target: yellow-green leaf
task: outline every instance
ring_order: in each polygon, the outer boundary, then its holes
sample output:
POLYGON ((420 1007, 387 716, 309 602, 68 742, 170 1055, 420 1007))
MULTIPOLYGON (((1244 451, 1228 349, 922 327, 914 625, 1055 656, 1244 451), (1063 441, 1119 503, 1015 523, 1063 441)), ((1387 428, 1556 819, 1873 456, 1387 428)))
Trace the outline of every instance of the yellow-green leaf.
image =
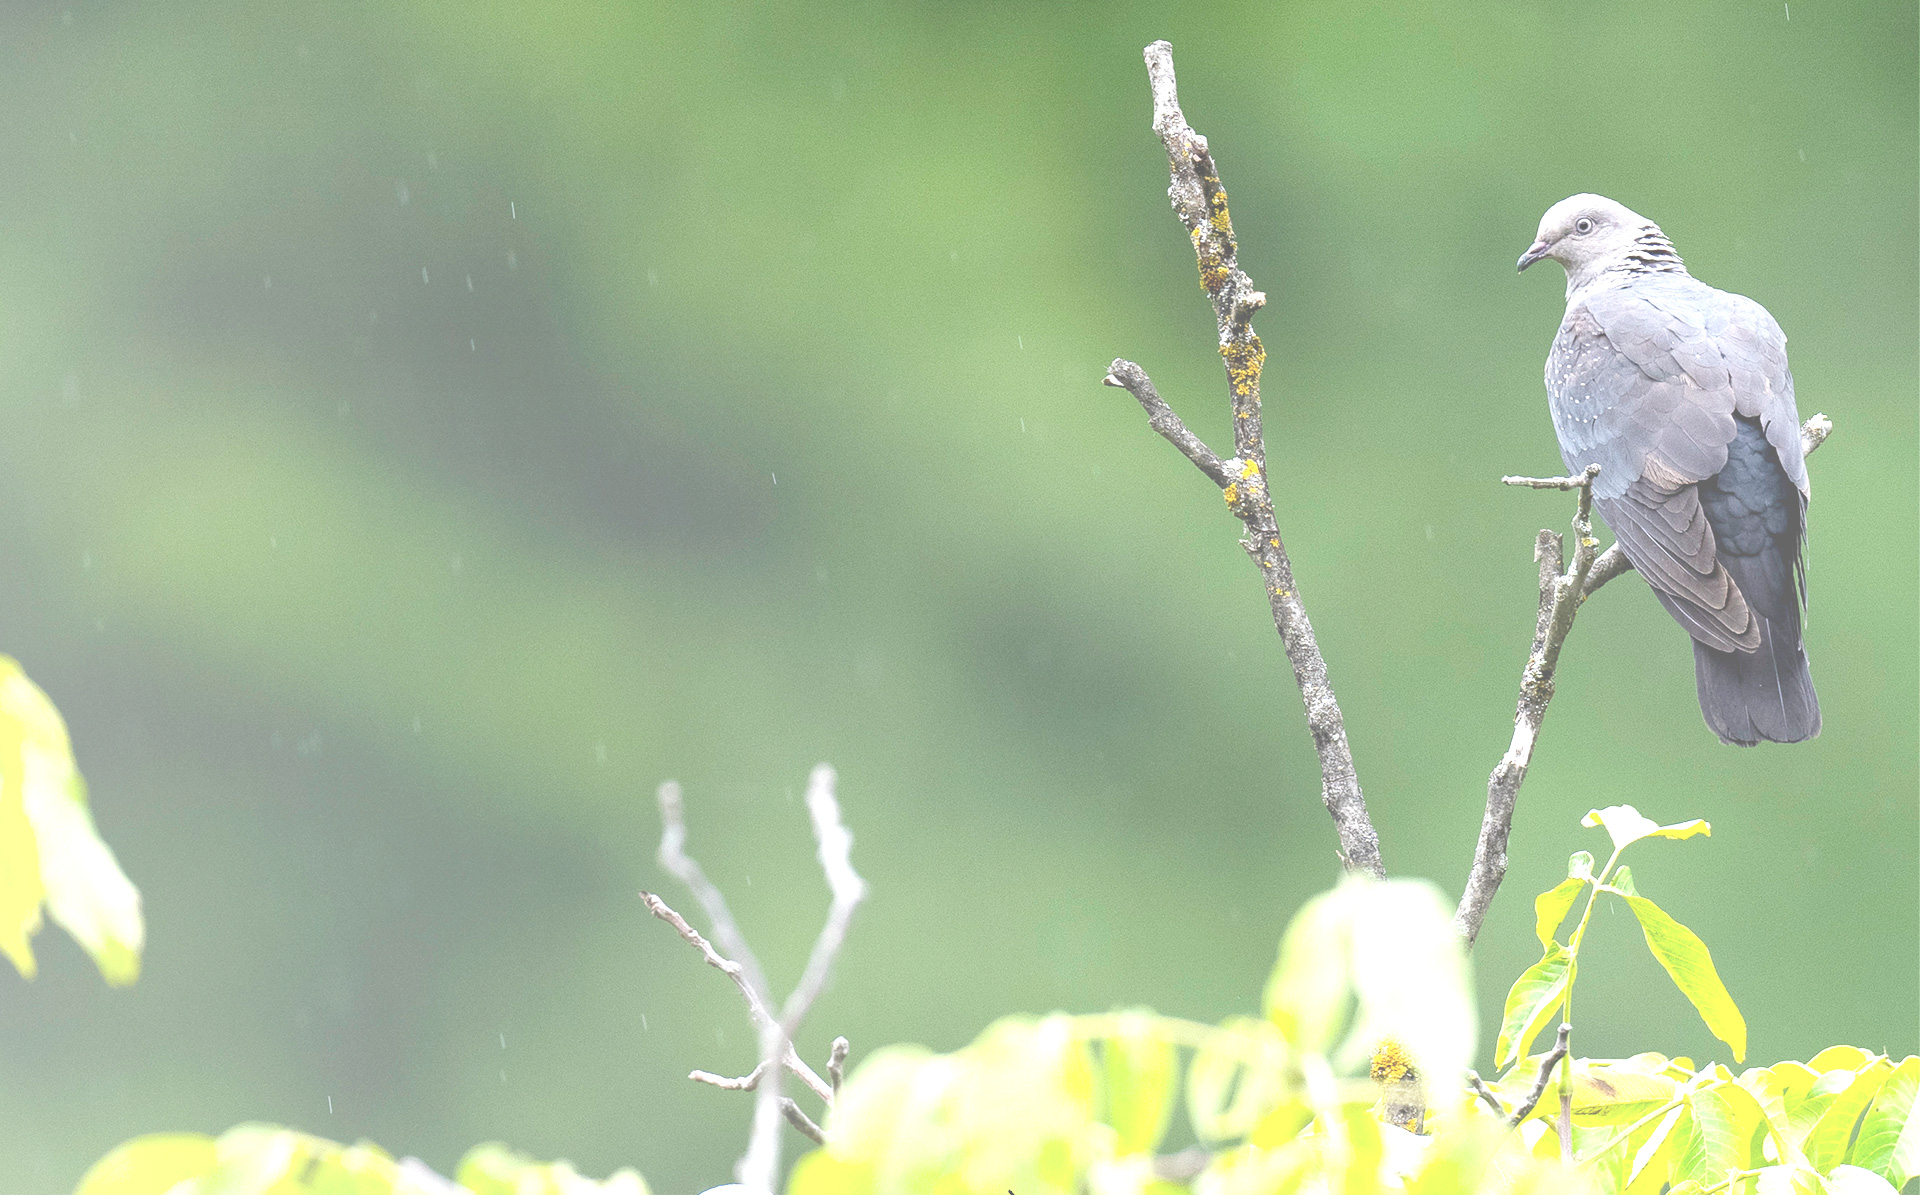
POLYGON ((1908 1056, 1888 1074, 1871 1108, 1862 1121, 1849 1161, 1854 1165, 1873 1171, 1898 1188, 1904 1187, 1909 1178, 1920 1171, 1920 1057, 1908 1056))
POLYGON ((1106 1122, 1116 1130, 1119 1154, 1153 1153, 1164 1136, 1172 1115, 1177 1084, 1178 1053, 1151 1012, 1132 1011, 1115 1014, 1115 1028, 1101 1040, 1106 1122))
POLYGON ((1624 1195, 1659 1195, 1665 1186, 1672 1171, 1675 1159, 1684 1153, 1690 1127, 1690 1114, 1686 1104, 1680 1103, 1671 1108, 1637 1149, 1628 1172, 1624 1195))
POLYGON ((1835 1045, 1823 1049, 1805 1064, 1813 1071, 1822 1074, 1835 1070, 1858 1071, 1872 1062, 1878 1055, 1856 1046, 1846 1045, 1835 1045))
POLYGON ((1646 1116, 1675 1099, 1679 1089, 1674 1080, 1661 1075, 1649 1074, 1633 1069, 1587 1065, 1574 1068, 1572 1111, 1576 1123, 1583 1126, 1627 1124, 1646 1116))
POLYGON ((1504 1068, 1511 1059, 1526 1054, 1533 1039, 1563 1004, 1571 960, 1565 949, 1555 943, 1548 946, 1543 958, 1524 972, 1515 982, 1509 992, 1496 1045, 1496 1066, 1504 1068))
POLYGON ((789 1176, 787 1195, 871 1195, 876 1191, 874 1167, 870 1161, 847 1161, 836 1158, 829 1150, 820 1147, 799 1158, 789 1176))
POLYGON ((1711 835, 1710 824, 1701 819, 1662 826, 1647 818, 1629 804, 1590 810, 1581 823, 1589 827, 1605 826, 1617 851, 1634 842, 1647 837, 1660 837, 1679 840, 1698 835, 1711 835))
POLYGON ((583 1176, 568 1161, 538 1162, 497 1143, 486 1143, 469 1150, 456 1170, 455 1182, 475 1195, 649 1195, 648 1186, 633 1169, 623 1169, 600 1181, 583 1176))
POLYGON ((1747 1033, 1744 1018, 1716 972, 1707 946, 1689 929, 1672 918, 1651 899, 1633 895, 1624 896, 1641 926, 1649 949, 1700 1014, 1711 1032, 1730 1047, 1736 1061, 1744 1061, 1747 1033))
POLYGON ((1536 922, 1536 933, 1543 950, 1552 945, 1558 929, 1587 883, 1582 879, 1570 877, 1535 898, 1536 922))
POLYGON ((1263 1011, 1294 1047, 1309 1053, 1326 1053, 1334 1046, 1352 1011, 1353 999, 1350 984, 1351 920, 1340 888, 1312 897, 1291 920, 1283 938, 1275 968, 1270 975, 1263 997, 1263 1011))
POLYGON ((1350 955, 1357 1014, 1352 1031, 1333 1056, 1337 1067, 1352 1068, 1367 1064, 1383 1040, 1392 1039, 1413 1059, 1425 1091, 1430 1076, 1448 1091, 1469 1064, 1476 1045, 1477 1016, 1465 947, 1452 921, 1452 908, 1433 884, 1421 880, 1395 879, 1382 882, 1356 877, 1341 884, 1351 912, 1350 955))
POLYGON ((1220 1032, 1196 1052, 1188 1071, 1187 1093, 1189 1121, 1202 1141, 1222 1141, 1242 1138, 1297 1095, 1290 1082, 1287 1047, 1272 1024, 1236 1016, 1223 1023, 1220 1032))
POLYGON ((0 656, 0 948, 28 978, 35 967, 27 939, 39 927, 42 898, 54 920, 67 929, 93 958, 109 984, 126 985, 137 979, 144 936, 139 896, 94 827, 65 725, 52 703, 11 658, 0 656))
POLYGON ((1688 1099, 1694 1126, 1693 1138, 1675 1178, 1694 1178, 1707 1187, 1724 1180, 1729 1170, 1750 1169, 1759 1154, 1758 1141, 1766 1121, 1765 1112, 1749 1091, 1735 1083, 1718 1083, 1694 1091, 1688 1099))
POLYGON ((1827 1195, 1898 1195, 1896 1189, 1881 1176, 1869 1170, 1844 1164, 1834 1167, 1825 1177, 1827 1195))
POLYGON ((215 1139, 201 1134, 152 1134, 132 1139, 109 1152, 88 1170, 73 1195, 165 1195, 178 1184, 212 1171, 217 1161, 215 1139))
MULTIPOLYGON (((1876 1058, 1860 1069, 1845 1088, 1836 1095, 1802 1141, 1801 1149, 1814 1169, 1823 1173, 1844 1162, 1855 1132, 1872 1101, 1878 1094, 1894 1067, 1886 1058, 1876 1058)), ((1842 1070, 1830 1074, 1844 1074, 1842 1070)))

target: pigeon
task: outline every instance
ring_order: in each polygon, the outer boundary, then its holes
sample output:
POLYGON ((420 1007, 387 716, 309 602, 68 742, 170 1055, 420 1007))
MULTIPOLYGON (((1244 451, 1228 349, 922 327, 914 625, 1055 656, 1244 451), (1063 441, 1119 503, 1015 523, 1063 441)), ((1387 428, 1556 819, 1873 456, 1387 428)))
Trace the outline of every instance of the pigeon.
POLYGON ((1567 308, 1544 369, 1550 409, 1565 464, 1574 473, 1598 464, 1592 501, 1632 564, 1693 641, 1698 698, 1706 723, 1724 743, 1800 742, 1819 734, 1821 717, 1804 647, 1801 615, 1806 593, 1805 534, 1809 486, 1783 331, 1760 303, 1698 282, 1659 226, 1609 198, 1579 193, 1552 206, 1541 219, 1536 239, 1516 263, 1520 271, 1545 258, 1560 262, 1567 275, 1567 308))

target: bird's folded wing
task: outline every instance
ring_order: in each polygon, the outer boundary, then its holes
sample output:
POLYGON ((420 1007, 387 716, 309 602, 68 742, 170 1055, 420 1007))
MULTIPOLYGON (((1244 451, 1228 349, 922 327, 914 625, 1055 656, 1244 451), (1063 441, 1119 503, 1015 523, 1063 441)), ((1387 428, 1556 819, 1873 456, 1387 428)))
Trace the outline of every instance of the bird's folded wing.
POLYGON ((1569 312, 1549 362, 1547 379, 1556 425, 1570 469, 1602 465, 1594 490, 1596 504, 1629 559, 1694 638, 1720 650, 1754 650, 1760 631, 1745 599, 1717 557, 1715 539, 1695 486, 1725 468, 1742 397, 1736 385, 1748 372, 1742 346, 1726 346, 1725 295, 1684 276, 1670 284, 1627 286, 1593 295, 1569 312))

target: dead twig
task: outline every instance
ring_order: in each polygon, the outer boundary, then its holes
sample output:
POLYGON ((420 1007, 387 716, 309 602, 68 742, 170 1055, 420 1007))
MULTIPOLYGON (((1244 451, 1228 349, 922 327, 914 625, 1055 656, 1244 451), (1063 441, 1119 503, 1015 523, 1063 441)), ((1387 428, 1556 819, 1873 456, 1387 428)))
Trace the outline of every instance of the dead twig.
MULTIPOLYGON (((1504 485, 1578 492, 1574 526, 1576 546, 1572 566, 1565 564, 1562 536, 1544 529, 1536 538, 1535 559, 1539 567, 1538 609, 1534 639, 1521 679, 1511 746, 1489 776, 1487 801, 1473 864, 1455 916, 1456 928, 1469 945, 1475 940, 1507 868, 1507 848, 1518 791, 1523 783, 1554 687, 1558 656, 1581 604, 1604 584, 1632 568, 1617 543, 1596 556, 1591 521, 1591 485, 1600 468, 1594 464, 1578 475, 1554 478, 1502 477, 1504 485)), ((1825 441, 1834 426, 1824 414, 1816 413, 1801 426, 1803 451, 1810 455, 1825 441)))
POLYGON ((1536 1080, 1528 1096, 1508 1118, 1510 1126, 1519 1126, 1536 1107, 1546 1088, 1554 1068, 1569 1052, 1571 1025, 1563 1022, 1559 1028, 1555 1045, 1540 1061, 1536 1080))
POLYGON ((826 985, 844 943, 853 913, 866 895, 866 884, 851 865, 852 835, 843 824, 834 791, 835 773, 822 763, 810 775, 807 804, 821 864, 831 895, 829 912, 798 984, 776 1017, 765 977, 717 888, 684 849, 686 835, 683 804, 677 783, 662 784, 658 796, 664 825, 659 854, 661 865, 687 885, 706 911, 730 959, 654 893, 640 893, 649 911, 669 924, 713 966, 729 976, 741 992, 758 1033, 760 1061, 748 1075, 732 1079, 696 1069, 689 1078, 724 1089, 757 1092, 748 1148, 735 1169, 738 1182, 752 1192, 772 1195, 779 1172, 779 1122, 783 1119, 814 1141, 824 1145, 825 1133, 782 1089, 785 1074, 792 1071, 830 1108, 839 1087, 849 1048, 845 1038, 835 1039, 828 1064, 832 1082, 825 1081, 795 1053, 791 1038, 826 985))
POLYGON ((1268 487, 1259 388, 1265 352, 1249 321, 1267 300, 1239 267, 1226 193, 1205 138, 1188 126, 1179 105, 1170 44, 1157 40, 1144 51, 1153 99, 1153 128, 1164 144, 1172 173, 1168 197, 1194 244, 1201 283, 1214 308, 1233 421, 1234 457, 1224 460, 1188 428, 1158 394, 1144 370, 1129 360, 1115 359, 1103 382, 1129 391, 1146 411, 1150 424, 1223 491, 1229 509, 1242 521, 1247 537, 1241 543, 1263 576, 1273 618, 1294 673, 1321 768, 1323 801, 1335 823, 1346 867, 1378 877, 1385 875, 1378 842, 1357 777, 1341 714, 1279 532, 1268 487))

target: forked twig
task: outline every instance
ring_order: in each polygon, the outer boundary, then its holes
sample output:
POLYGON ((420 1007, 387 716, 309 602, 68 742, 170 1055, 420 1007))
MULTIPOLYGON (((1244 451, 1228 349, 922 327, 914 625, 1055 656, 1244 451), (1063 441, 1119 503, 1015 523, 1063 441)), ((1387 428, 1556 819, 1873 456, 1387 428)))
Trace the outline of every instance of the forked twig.
POLYGON ((771 1195, 779 1170, 779 1122, 783 1119, 816 1142, 824 1144, 824 1131, 781 1089, 785 1074, 791 1071, 831 1108, 849 1050, 845 1037, 835 1039, 828 1064, 832 1082, 825 1081, 795 1053, 792 1037, 829 980, 853 914, 866 895, 865 883, 851 865, 852 835, 843 824, 834 791, 835 773, 823 763, 811 773, 806 800, 821 863, 832 896, 829 911, 801 979, 776 1017, 764 976, 718 889, 684 849, 686 833, 682 799, 677 783, 662 784, 658 795, 664 825, 659 855, 662 866, 688 886, 713 921, 715 936, 739 961, 727 957, 654 893, 640 893, 650 913, 668 923, 713 966, 729 976, 741 992, 758 1033, 760 1060, 749 1074, 735 1079, 695 1070, 689 1078, 725 1089, 757 1092, 748 1149, 736 1168, 736 1177, 749 1191, 771 1195))
POLYGON ((1188 125, 1179 105, 1170 43, 1158 40, 1144 50, 1153 100, 1153 127, 1167 151, 1171 175, 1169 198, 1194 245, 1201 284, 1213 304, 1233 421, 1234 457, 1224 460, 1190 430, 1160 396, 1141 366, 1122 358, 1113 361, 1103 383, 1128 390, 1146 411, 1150 424, 1223 491, 1228 506, 1245 527, 1243 546, 1263 576, 1274 623, 1282 640, 1299 689, 1320 766, 1323 801, 1335 823, 1346 868, 1380 877, 1385 875, 1379 847, 1353 763, 1342 716, 1280 536, 1268 488, 1259 388, 1265 352, 1249 321, 1267 300, 1240 268, 1226 193, 1206 140, 1188 125))
MULTIPOLYGON (((1545 529, 1536 538, 1535 559, 1539 567, 1539 600, 1534 639, 1520 683, 1510 747, 1489 776, 1487 802, 1472 867, 1455 918, 1456 929, 1469 944, 1474 941, 1507 870, 1507 849, 1514 809, 1549 704, 1554 694, 1558 657, 1581 604, 1608 581, 1632 568, 1617 542, 1596 556, 1591 521, 1591 487, 1600 470, 1595 464, 1579 475, 1555 478, 1503 477, 1505 485, 1579 492, 1574 521, 1576 544, 1572 566, 1565 564, 1562 536, 1545 529)), ((1816 413, 1801 426, 1802 448, 1808 456, 1824 442, 1834 426, 1824 414, 1816 413)))

